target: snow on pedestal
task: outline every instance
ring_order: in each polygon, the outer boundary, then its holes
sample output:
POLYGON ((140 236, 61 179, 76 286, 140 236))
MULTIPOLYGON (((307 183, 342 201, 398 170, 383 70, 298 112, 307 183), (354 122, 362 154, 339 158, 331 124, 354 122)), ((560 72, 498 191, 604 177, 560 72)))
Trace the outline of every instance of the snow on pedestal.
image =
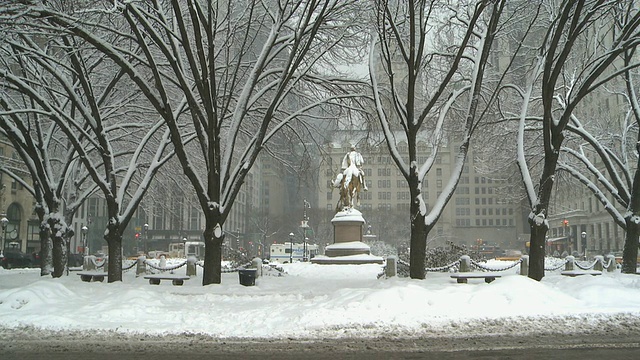
POLYGON ((363 231, 362 226, 365 222, 361 212, 353 208, 349 208, 336 213, 332 221, 334 228, 334 243, 325 248, 325 255, 319 255, 310 260, 312 263, 323 264, 364 264, 375 263, 382 264, 384 260, 380 257, 371 255, 369 246, 362 242, 363 236, 363 231))

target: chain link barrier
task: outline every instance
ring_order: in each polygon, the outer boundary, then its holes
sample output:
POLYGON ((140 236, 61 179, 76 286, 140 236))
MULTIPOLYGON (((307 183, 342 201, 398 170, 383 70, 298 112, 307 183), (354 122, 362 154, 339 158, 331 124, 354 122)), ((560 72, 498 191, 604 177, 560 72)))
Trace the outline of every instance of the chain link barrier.
POLYGON ((609 258, 609 262, 605 265, 603 263, 603 268, 607 270, 610 268, 608 267, 614 266, 616 266, 612 264, 616 261, 615 260, 614 258, 609 258))
MULTIPOLYGON (((163 267, 157 266, 148 260, 144 259, 144 264, 150 268, 162 272, 175 270, 187 265, 188 261, 185 261, 176 265, 168 267, 163 267)), ((253 262, 248 262, 245 264, 241 265, 234 268, 224 268, 220 271, 223 273, 230 273, 237 272, 241 269, 251 266, 253 262)), ((128 265, 124 265, 127 260, 123 261, 123 266, 122 270, 123 272, 131 270, 137 266, 137 261, 133 261, 128 265)), ((194 264, 204 269, 204 261, 199 261, 194 264)), ((96 264, 96 268, 102 268, 108 261, 103 261, 100 265, 96 264)), ((285 273, 283 268, 273 268, 281 273, 285 273)))
POLYGON ((574 263, 577 267, 583 270, 589 270, 593 268, 598 262, 597 258, 594 262, 589 265, 583 265, 576 261, 574 263))
POLYGON ((474 260, 471 260, 471 264, 475 267, 482 270, 490 272, 494 272, 505 271, 513 268, 521 264, 522 263, 522 259, 513 262, 513 264, 506 266, 507 267, 497 269, 488 267, 483 265, 479 263, 474 260))
MULTIPOLYGON (((514 268, 522 263, 522 258, 505 267, 501 268, 492 268, 484 265, 474 260, 471 260, 471 265, 480 270, 492 272, 496 272, 505 271, 514 268)), ((461 260, 457 261, 445 266, 425 269, 428 272, 443 272, 455 267, 459 267, 461 260)), ((569 260, 565 259, 561 263, 553 267, 545 267, 544 271, 555 271, 564 268, 569 260)), ((574 262, 577 267, 583 270, 588 270, 593 269, 598 262, 597 258, 594 262, 588 265, 583 265, 576 261, 574 262)), ((410 267, 410 263, 404 260, 398 259, 397 264, 407 268, 410 267)), ((615 266, 614 259, 610 258, 607 264, 602 266, 605 270, 612 266, 615 266)), ((384 268, 383 271, 378 277, 379 278, 384 275, 384 268)))
POLYGON ((123 265, 123 266, 122 270, 125 271, 131 270, 132 269, 137 265, 137 261, 133 261, 130 265, 126 266, 123 265))
POLYGON ((187 265, 187 261, 185 261, 182 263, 178 264, 174 266, 168 267, 161 267, 153 265, 152 263, 147 260, 145 260, 144 263, 146 265, 153 269, 160 271, 172 271, 180 268, 187 265))
POLYGON ((560 269, 564 267, 568 261, 569 260, 565 259, 564 262, 560 263, 557 267, 549 268, 544 268, 545 271, 555 271, 560 269))
POLYGON ((459 266, 461 262, 461 260, 458 260, 450 264, 444 266, 431 268, 425 268, 425 271, 430 272, 443 272, 448 271, 452 268, 459 268, 459 266))

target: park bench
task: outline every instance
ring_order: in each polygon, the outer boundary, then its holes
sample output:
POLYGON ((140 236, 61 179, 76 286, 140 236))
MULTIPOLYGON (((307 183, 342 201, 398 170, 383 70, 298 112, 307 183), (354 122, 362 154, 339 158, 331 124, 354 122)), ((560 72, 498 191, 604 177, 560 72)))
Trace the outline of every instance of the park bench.
POLYGON ((88 272, 84 271, 86 272, 79 272, 77 273, 80 277, 82 281, 86 282, 95 281, 102 282, 107 275, 107 273, 105 272, 88 272))
POLYGON ((148 275, 143 278, 148 279, 150 284, 155 285, 159 285, 162 280, 171 280, 173 285, 183 285, 184 281, 190 279, 189 276, 170 274, 157 274, 153 275, 148 275))
POLYGON ((584 275, 590 275, 594 276, 603 274, 602 273, 602 271, 594 270, 566 270, 561 272, 562 275, 573 277, 584 275))
POLYGON ((449 277, 456 279, 458 283, 467 283, 467 279, 476 279, 483 278, 487 284, 502 276, 502 274, 493 272, 460 272, 458 273, 454 273, 449 277))

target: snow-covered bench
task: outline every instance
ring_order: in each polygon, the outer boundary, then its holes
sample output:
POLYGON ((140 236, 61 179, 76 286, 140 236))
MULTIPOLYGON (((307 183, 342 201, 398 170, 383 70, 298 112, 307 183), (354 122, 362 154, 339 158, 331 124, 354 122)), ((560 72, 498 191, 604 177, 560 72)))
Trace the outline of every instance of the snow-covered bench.
POLYGON ((80 277, 82 281, 86 282, 95 281, 102 282, 107 275, 107 273, 103 272, 97 272, 84 271, 76 273, 80 276, 80 277))
POLYGON ((561 272, 562 275, 573 277, 584 275, 590 275, 594 276, 603 274, 602 273, 602 271, 594 270, 566 270, 561 272))
POLYGON ((494 272, 460 272, 458 273, 454 273, 450 275, 451 278, 455 278, 457 281, 457 283, 467 283, 467 279, 484 279, 487 284, 502 276, 502 274, 494 272))
POLYGON ((189 276, 170 274, 157 274, 153 275, 148 275, 143 278, 148 279, 150 284, 155 285, 159 285, 162 280, 171 280, 173 285, 183 285, 184 281, 190 279, 189 276))

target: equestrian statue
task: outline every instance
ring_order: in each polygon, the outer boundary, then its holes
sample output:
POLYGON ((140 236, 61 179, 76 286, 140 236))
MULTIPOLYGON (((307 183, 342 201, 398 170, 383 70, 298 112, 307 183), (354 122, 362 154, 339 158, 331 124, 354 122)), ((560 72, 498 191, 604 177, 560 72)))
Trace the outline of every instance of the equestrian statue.
POLYGON ((359 194, 361 190, 368 191, 364 177, 364 173, 362 167, 364 160, 361 154, 357 152, 355 146, 351 146, 350 150, 344 157, 341 164, 342 171, 337 174, 336 178, 333 182, 333 186, 339 189, 340 197, 336 208, 336 212, 352 208, 355 206, 359 206, 359 194))

